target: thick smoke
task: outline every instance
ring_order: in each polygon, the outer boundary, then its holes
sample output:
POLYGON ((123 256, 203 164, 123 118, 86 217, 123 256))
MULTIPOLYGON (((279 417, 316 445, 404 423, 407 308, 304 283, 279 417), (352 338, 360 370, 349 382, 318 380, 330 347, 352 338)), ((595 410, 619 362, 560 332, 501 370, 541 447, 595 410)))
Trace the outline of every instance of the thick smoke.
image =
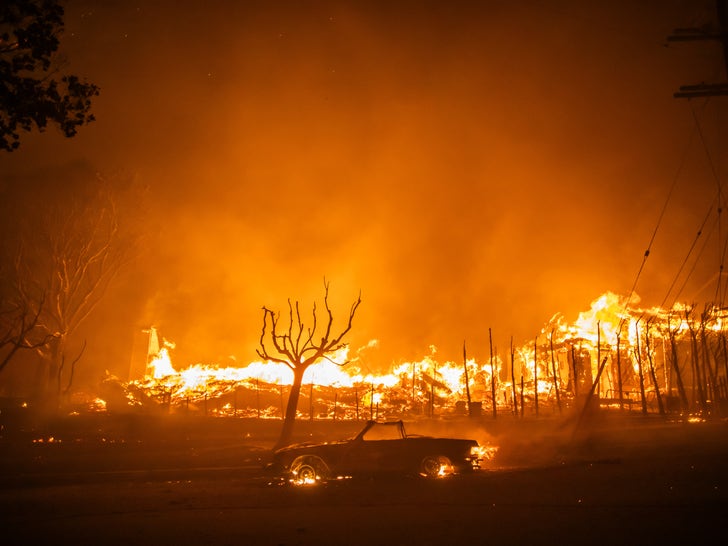
MULTIPOLYGON (((80 159, 105 172, 123 168, 149 185, 152 203, 143 255, 109 295, 90 336, 97 356, 113 345, 116 354, 102 357, 112 369, 125 370, 133 332, 152 323, 177 346, 178 363, 254 361, 263 305, 285 311, 288 297, 300 301, 304 309, 323 296, 323 278, 330 281, 334 317, 343 319, 361 289, 363 302, 349 339, 354 348, 381 341, 369 364, 384 371, 394 360, 422 358, 434 344, 443 360, 458 360, 464 338, 475 358, 486 358, 490 327, 498 350, 533 337, 556 311, 574 317, 604 291, 628 293, 677 171, 678 182, 637 291, 650 302, 659 304, 714 197, 715 186, 699 139, 689 137, 694 121, 688 105, 671 98, 678 86, 711 77, 719 51, 663 45, 674 27, 703 23, 713 14, 700 3, 620 4, 574 2, 416 2, 342 3, 168 2, 140 4, 84 1, 69 4, 64 47, 72 68, 101 86, 95 122, 70 141, 50 132, 27 138, 19 152, 0 158, 4 172, 22 174, 80 159)), ((685 297, 701 300, 715 264, 698 271, 685 297)), ((705 142, 717 134, 710 105, 696 112, 705 123, 705 142)))

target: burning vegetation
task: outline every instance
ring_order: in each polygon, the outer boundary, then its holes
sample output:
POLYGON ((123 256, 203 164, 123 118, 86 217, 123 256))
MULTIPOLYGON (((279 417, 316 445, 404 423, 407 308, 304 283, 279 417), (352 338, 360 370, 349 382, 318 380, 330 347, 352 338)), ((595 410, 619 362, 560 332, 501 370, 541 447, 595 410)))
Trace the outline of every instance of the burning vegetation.
MULTIPOLYGON (((509 414, 519 417, 558 414, 593 403, 604 408, 673 415, 683 419, 703 419, 726 414, 728 366, 728 346, 725 309, 707 306, 703 309, 680 304, 670 309, 641 309, 637 297, 627 298, 608 292, 593 301, 589 310, 581 313, 575 322, 569 324, 560 313, 552 317, 532 341, 517 347, 512 344, 505 355, 491 346, 489 357, 482 362, 467 356, 464 345, 463 362, 438 362, 435 347, 420 361, 394 364, 389 373, 366 373, 360 358, 350 356, 348 346, 339 347, 333 359, 317 362, 305 374, 297 411, 298 419, 384 419, 410 417, 443 417, 456 415, 509 414), (345 367, 335 364, 350 361, 345 367)), ((128 411, 129 407, 209 415, 282 419, 293 380, 292 370, 282 363, 257 361, 238 367, 196 364, 177 371, 170 358, 174 345, 159 338, 153 328, 148 331, 150 344, 144 377, 124 383, 110 376, 105 385, 118 395, 107 397, 106 404, 95 403, 97 408, 128 411)))

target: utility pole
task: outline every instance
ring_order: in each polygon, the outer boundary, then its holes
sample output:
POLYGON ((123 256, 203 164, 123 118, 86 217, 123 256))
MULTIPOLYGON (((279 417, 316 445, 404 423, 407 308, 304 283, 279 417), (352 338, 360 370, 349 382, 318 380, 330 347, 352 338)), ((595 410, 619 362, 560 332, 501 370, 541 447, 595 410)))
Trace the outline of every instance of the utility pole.
MULTIPOLYGON (((668 42, 703 41, 707 40, 720 42, 723 50, 723 56, 726 73, 728 77, 728 0, 716 0, 716 7, 718 26, 717 30, 709 28, 676 28, 671 35, 667 37, 668 42)), ((689 98, 719 96, 728 96, 728 82, 721 83, 704 83, 680 86, 680 90, 672 95, 676 98, 689 98)))

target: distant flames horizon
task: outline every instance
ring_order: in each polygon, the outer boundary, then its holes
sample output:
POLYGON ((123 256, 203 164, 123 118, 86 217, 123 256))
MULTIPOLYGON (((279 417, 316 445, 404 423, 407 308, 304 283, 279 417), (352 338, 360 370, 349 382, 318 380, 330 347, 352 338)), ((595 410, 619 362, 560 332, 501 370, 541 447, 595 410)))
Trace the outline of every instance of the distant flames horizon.
MULTIPOLYGON (((422 359, 391 364, 389 373, 365 372, 361 351, 377 345, 377 339, 354 351, 345 346, 330 358, 313 364, 305 373, 298 411, 300 417, 331 418, 392 417, 406 415, 437 416, 475 410, 518 413, 560 412, 588 394, 623 408, 638 405, 645 411, 711 412, 717 409, 727 397, 728 359, 724 309, 708 306, 701 310, 678 303, 670 309, 636 307, 640 301, 636 293, 628 297, 605 291, 570 324, 557 312, 531 341, 495 352, 480 360, 467 356, 465 343, 462 362, 436 360, 437 348, 433 345, 422 359)), ((157 331, 149 330, 151 340, 144 377, 123 383, 113 378, 106 379, 122 385, 127 406, 163 406, 175 411, 196 411, 208 414, 280 418, 293 376, 291 369, 283 364, 255 360, 242 367, 197 363, 178 370, 172 363, 173 342, 157 340, 157 331)))

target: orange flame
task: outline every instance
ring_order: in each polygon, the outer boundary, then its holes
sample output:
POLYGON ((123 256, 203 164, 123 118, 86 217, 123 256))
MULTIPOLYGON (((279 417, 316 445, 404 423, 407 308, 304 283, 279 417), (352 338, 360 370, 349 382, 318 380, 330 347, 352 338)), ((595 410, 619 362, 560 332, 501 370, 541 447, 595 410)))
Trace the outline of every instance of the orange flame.
MULTIPOLYGON (((346 346, 327 359, 308 367, 303 380, 304 385, 335 389, 353 389, 362 395, 356 401, 357 407, 398 405, 404 411, 434 412, 435 407, 452 410, 467 394, 484 405, 508 409, 517 403, 554 404, 557 393, 567 402, 594 386, 604 393, 614 393, 618 382, 614 368, 616 360, 622 360, 625 392, 634 391, 634 375, 645 370, 647 358, 660 359, 657 363, 663 388, 670 390, 669 366, 664 345, 671 336, 685 336, 699 328, 712 332, 722 332, 726 313, 714 309, 697 318, 690 307, 678 305, 669 310, 636 308, 640 300, 635 294, 628 298, 607 291, 591 303, 590 307, 569 324, 561 314, 556 314, 543 328, 535 340, 514 349, 513 362, 498 355, 484 363, 470 357, 466 363, 440 362, 436 359, 436 347, 430 346, 430 353, 420 360, 393 365, 389 374, 363 373, 358 349, 352 359, 346 346), (601 368, 606 370, 595 384, 601 368), (350 361, 346 366, 336 364, 350 361), (464 384, 467 374, 469 385, 464 384)), ((219 397, 247 384, 276 386, 282 398, 283 387, 293 384, 293 371, 284 364, 254 361, 243 367, 226 367, 198 364, 177 371, 172 364, 170 351, 175 345, 166 341, 149 364, 145 380, 130 383, 145 393, 163 392, 173 401, 219 397)), ((280 410, 272 407, 262 411, 269 416, 280 410)), ((374 339, 367 346, 377 345, 374 339)), ((132 403, 140 403, 131 396, 132 403)))

